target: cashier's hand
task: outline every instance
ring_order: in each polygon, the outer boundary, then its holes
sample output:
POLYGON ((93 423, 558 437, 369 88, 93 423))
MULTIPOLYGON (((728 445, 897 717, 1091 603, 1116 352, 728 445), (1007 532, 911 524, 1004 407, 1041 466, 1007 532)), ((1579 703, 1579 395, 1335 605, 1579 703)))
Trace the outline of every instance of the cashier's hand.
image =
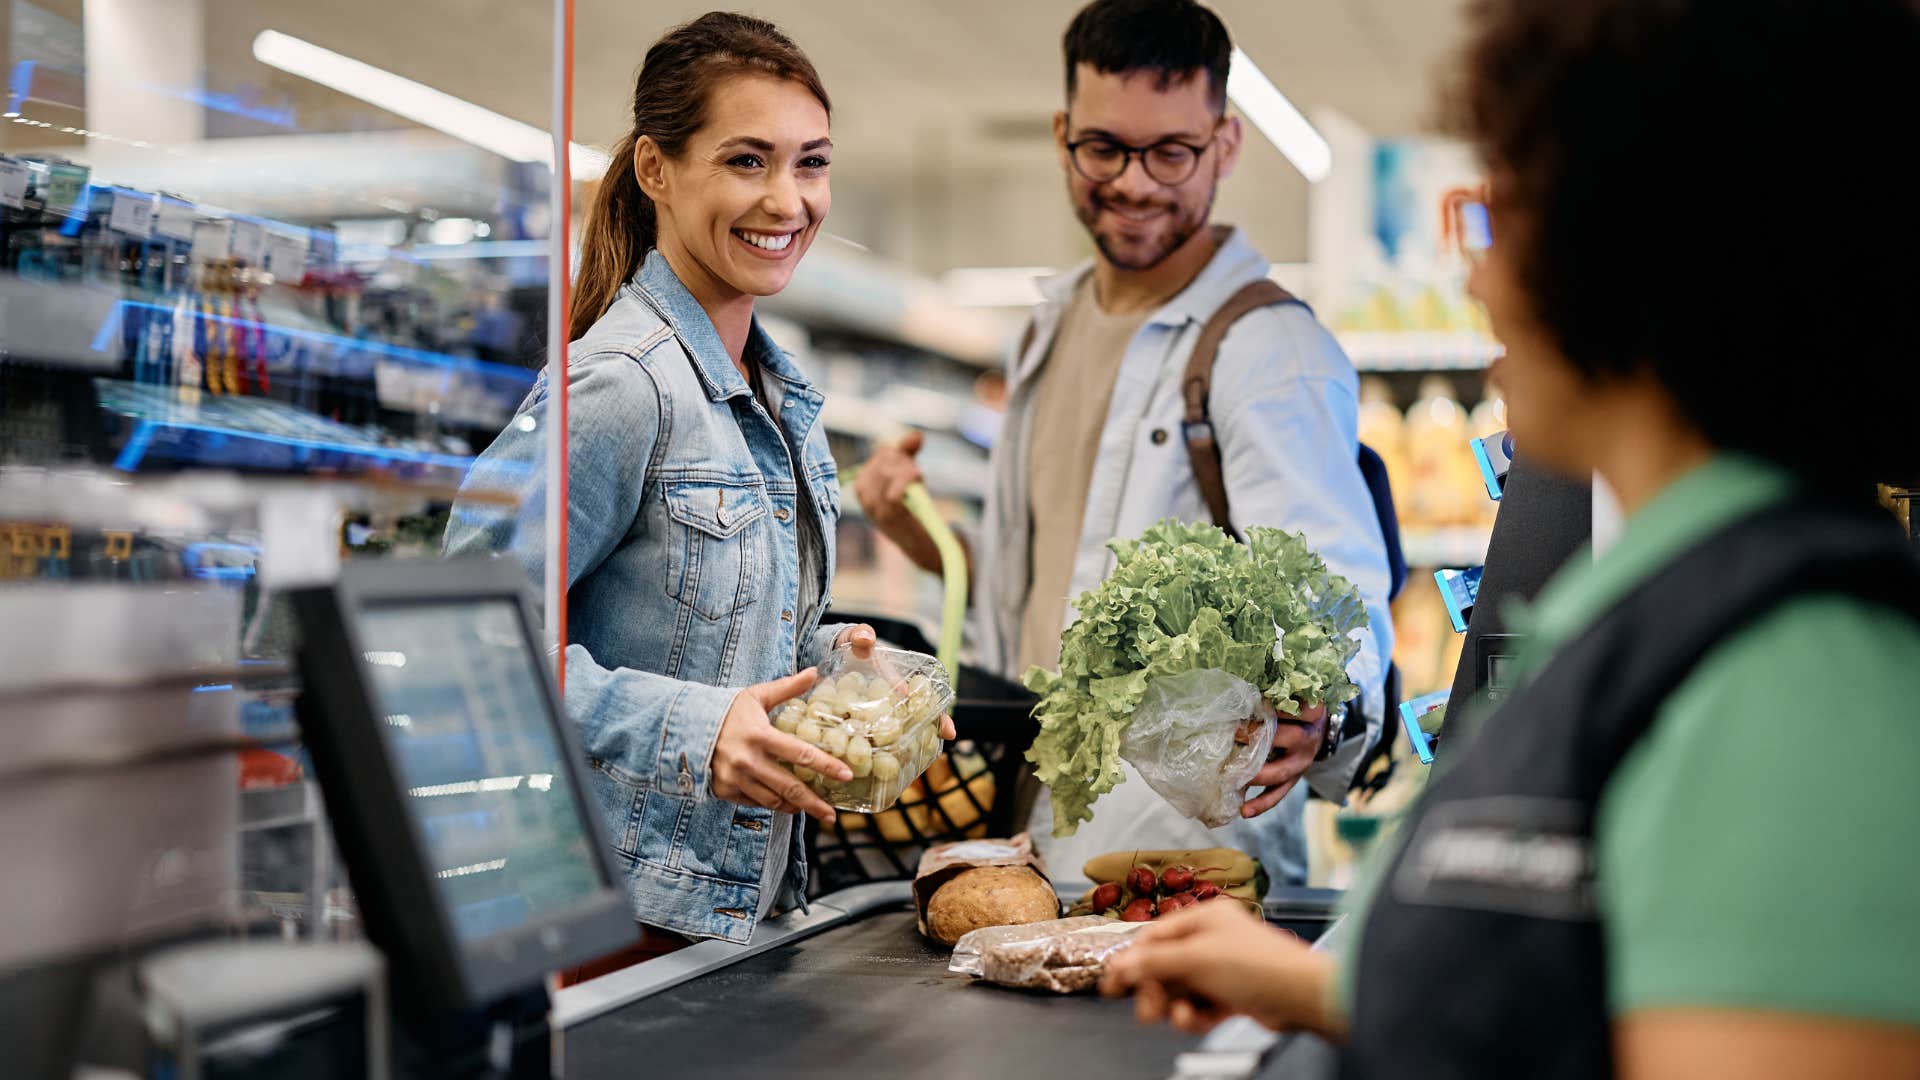
POLYGON ((1138 1019, 1145 1024, 1164 1021, 1193 1034, 1205 1033, 1230 1016, 1245 1015, 1275 1031, 1308 1030, 1335 1038, 1342 1037, 1344 1024, 1333 1011, 1329 993, 1333 966, 1330 956, 1313 951, 1295 936, 1267 925, 1238 900, 1219 899, 1203 902, 1145 926, 1128 947, 1109 960, 1101 982, 1101 992, 1111 997, 1134 995, 1138 1019))
POLYGON ((835 811, 826 801, 780 764, 785 761, 843 781, 853 778, 848 766, 823 751, 773 727, 768 714, 776 705, 806 693, 817 682, 817 670, 809 668, 790 677, 746 688, 737 694, 725 717, 713 752, 710 785, 714 796, 740 805, 761 807, 778 812, 806 814, 830 825, 835 819, 835 811))
MULTIPOLYGON (((856 624, 846 628, 837 635, 834 642, 835 648, 850 646, 854 657, 860 660, 870 660, 877 643, 877 635, 873 628, 864 624, 856 624)), ((940 725, 942 739, 951 741, 956 738, 957 734, 951 715, 942 715, 940 725)))
POLYGON ((1248 789, 1263 788, 1260 794, 1247 800, 1241 810, 1243 818, 1251 819, 1272 810, 1289 793, 1313 763, 1325 739, 1329 711, 1323 703, 1305 708, 1298 717, 1280 716, 1268 762, 1254 777, 1248 789))

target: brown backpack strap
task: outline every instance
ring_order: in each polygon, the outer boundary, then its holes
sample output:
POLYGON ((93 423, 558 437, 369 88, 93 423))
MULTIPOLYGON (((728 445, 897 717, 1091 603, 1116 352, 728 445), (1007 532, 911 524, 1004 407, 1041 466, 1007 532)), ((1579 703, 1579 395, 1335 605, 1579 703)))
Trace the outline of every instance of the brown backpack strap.
POLYGON ((1232 523, 1219 448, 1210 419, 1209 404, 1211 373, 1220 345, 1232 325, 1250 311, 1267 306, 1302 302, 1274 281, 1264 278, 1243 287, 1208 319, 1189 358, 1182 383, 1185 406, 1183 433, 1195 477, 1216 525, 1238 540, 1241 536, 1232 523))

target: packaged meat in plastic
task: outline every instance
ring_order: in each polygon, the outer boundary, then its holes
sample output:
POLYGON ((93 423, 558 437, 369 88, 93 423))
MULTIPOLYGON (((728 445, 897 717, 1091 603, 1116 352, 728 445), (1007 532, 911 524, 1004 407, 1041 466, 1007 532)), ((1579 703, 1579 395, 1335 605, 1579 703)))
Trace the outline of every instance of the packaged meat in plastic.
POLYGON ((955 699, 946 671, 935 657, 902 650, 874 648, 870 660, 856 659, 850 647, 841 646, 819 668, 820 679, 808 694, 777 707, 770 716, 775 727, 819 748, 849 765, 854 777, 839 783, 803 767, 792 767, 794 774, 836 808, 869 814, 891 807, 941 752, 940 720, 955 699))
POLYGON ((973 931, 962 936, 955 946, 948 968, 950 972, 978 977, 984 974, 983 953, 991 947, 1039 940, 1065 932, 1095 926, 1112 925, 1112 921, 1099 916, 1079 916, 1022 925, 994 926, 973 931))
POLYGON ((1087 925, 1042 936, 987 946, 982 953, 982 978, 1001 985, 1046 990, 1067 995, 1091 990, 1096 986, 1109 958, 1126 948, 1144 924, 1104 921, 1099 925, 1087 925))
POLYGON ((1265 762, 1279 721, 1273 708, 1252 684, 1219 669, 1201 669, 1157 678, 1147 688, 1122 740, 1121 756, 1135 767, 1147 784, 1183 815, 1216 828, 1239 819, 1245 790, 1265 762))

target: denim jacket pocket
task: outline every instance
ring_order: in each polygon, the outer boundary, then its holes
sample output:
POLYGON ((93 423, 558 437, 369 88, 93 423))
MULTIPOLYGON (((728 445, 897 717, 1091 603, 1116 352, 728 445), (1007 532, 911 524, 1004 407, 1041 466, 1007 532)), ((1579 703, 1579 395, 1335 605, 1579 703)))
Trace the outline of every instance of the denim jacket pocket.
POLYGON ((756 575, 758 529, 752 527, 766 515, 766 503, 753 488, 701 482, 683 482, 668 486, 663 494, 668 515, 679 526, 670 540, 669 591, 674 597, 708 620, 721 620, 756 600, 761 585, 756 575))

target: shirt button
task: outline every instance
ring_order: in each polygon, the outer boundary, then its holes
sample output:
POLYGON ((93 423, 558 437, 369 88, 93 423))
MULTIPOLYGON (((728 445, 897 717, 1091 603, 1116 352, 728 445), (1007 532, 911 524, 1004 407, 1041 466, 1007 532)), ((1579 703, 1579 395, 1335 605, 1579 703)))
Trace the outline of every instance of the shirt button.
POLYGON ((782 522, 788 521, 791 515, 788 509, 784 507, 777 507, 774 512, 776 519, 782 522))
POLYGON ((794 613, 790 610, 784 610, 781 614, 781 618, 783 621, 791 623, 794 619, 794 613))
POLYGON ((1162 428, 1156 428, 1151 434, 1151 441, 1156 445, 1162 445, 1168 440, 1168 433, 1166 429, 1162 428))
POLYGON ((782 408, 791 408, 794 404, 794 399, 788 398, 783 401, 782 408))

